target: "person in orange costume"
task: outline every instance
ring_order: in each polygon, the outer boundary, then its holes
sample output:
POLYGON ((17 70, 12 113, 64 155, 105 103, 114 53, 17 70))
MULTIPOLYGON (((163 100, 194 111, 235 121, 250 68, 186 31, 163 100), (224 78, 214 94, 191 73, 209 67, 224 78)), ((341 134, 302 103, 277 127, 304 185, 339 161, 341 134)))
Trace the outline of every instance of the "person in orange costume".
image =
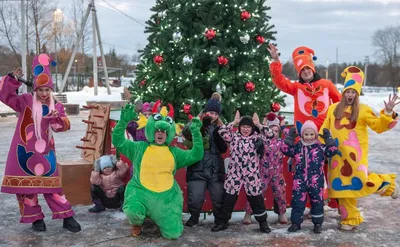
MULTIPOLYGON (((327 115, 328 106, 341 100, 341 94, 331 81, 322 78, 316 71, 313 61, 316 60, 315 52, 311 49, 305 46, 301 46, 295 49, 292 54, 293 62, 296 70, 299 75, 299 80, 293 83, 282 74, 282 65, 280 61, 277 48, 273 45, 269 43, 269 49, 267 48, 271 55, 273 61, 270 65, 270 72, 272 76, 272 80, 276 87, 284 92, 293 96, 294 98, 294 123, 298 133, 301 133, 301 128, 304 122, 308 120, 313 121, 319 130, 327 115)), ((336 208, 339 207, 335 201, 330 201, 329 206, 336 208)), ((325 164, 324 169, 326 179, 327 167, 325 164)))
POLYGON ((294 116, 295 126, 300 134, 302 124, 306 121, 309 120, 313 121, 319 129, 325 119, 329 105, 340 101, 341 95, 332 82, 328 80, 321 78, 319 74, 315 72, 315 67, 313 62, 316 58, 314 51, 308 47, 302 46, 295 49, 292 54, 294 65, 296 70, 299 75, 299 80, 293 83, 282 74, 282 65, 279 59, 278 51, 276 47, 270 44, 268 49, 274 61, 270 65, 270 71, 272 76, 272 80, 276 87, 284 92, 293 96, 294 98, 294 116))

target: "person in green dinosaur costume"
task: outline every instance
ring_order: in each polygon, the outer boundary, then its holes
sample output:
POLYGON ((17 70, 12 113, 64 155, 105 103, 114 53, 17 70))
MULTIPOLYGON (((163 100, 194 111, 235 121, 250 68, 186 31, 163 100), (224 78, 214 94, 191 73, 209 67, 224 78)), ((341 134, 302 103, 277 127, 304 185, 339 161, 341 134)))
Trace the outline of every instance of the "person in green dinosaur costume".
POLYGON ((182 192, 174 177, 176 170, 193 164, 199 161, 203 158, 204 153, 202 137, 200 131, 202 124, 198 118, 192 119, 192 124, 190 128, 193 136, 193 148, 190 150, 184 150, 168 145, 173 141, 176 131, 175 123, 173 119, 174 112, 172 107, 169 103, 169 113, 164 106, 159 113, 157 109, 161 103, 160 101, 153 106, 152 115, 147 120, 139 119, 139 128, 145 126, 145 134, 148 142, 141 141, 135 142, 125 138, 125 130, 129 122, 137 119, 138 115, 131 104, 122 109, 120 119, 113 131, 112 142, 116 149, 130 159, 134 167, 134 173, 126 188, 123 210, 127 216, 132 226, 131 232, 132 236, 139 236, 142 232, 142 224, 147 216, 159 226, 162 236, 167 239, 176 239, 180 237, 183 231, 183 224, 181 219, 183 206, 183 199, 182 192))

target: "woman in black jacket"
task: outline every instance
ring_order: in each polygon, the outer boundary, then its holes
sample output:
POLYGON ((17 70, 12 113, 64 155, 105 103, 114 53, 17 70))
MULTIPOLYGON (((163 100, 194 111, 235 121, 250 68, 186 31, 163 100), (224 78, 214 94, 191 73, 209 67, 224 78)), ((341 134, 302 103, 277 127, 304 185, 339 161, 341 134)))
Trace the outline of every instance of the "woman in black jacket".
MULTIPOLYGON (((224 162, 221 154, 226 152, 227 148, 227 144, 223 140, 218 133, 219 126, 221 126, 222 122, 219 118, 222 109, 221 104, 221 95, 215 92, 208 101, 202 114, 203 125, 202 130, 204 149, 204 156, 202 160, 193 165, 188 167, 186 177, 188 188, 187 187, 188 195, 188 210, 191 216, 185 225, 191 227, 199 223, 199 218, 202 206, 204 202, 206 189, 209 191, 212 203, 212 211, 215 218, 214 223, 218 225, 220 221, 221 209, 223 202, 225 171, 224 162)), ((190 125, 190 122, 184 129, 183 134, 186 139, 184 143, 189 148, 191 148, 191 140, 190 131, 186 131, 190 125)))

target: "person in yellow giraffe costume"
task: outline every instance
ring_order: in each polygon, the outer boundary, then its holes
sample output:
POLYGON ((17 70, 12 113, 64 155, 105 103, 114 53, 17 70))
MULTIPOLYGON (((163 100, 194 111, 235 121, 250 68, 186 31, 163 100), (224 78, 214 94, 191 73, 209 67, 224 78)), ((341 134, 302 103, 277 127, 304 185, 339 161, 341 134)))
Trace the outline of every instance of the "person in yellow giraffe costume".
POLYGON ((364 73, 357 67, 351 66, 346 68, 341 75, 345 78, 345 82, 342 94, 342 98, 340 102, 334 104, 329 107, 327 116, 320 129, 326 128, 330 130, 333 138, 338 142, 339 153, 331 158, 328 170, 328 185, 330 198, 337 198, 342 221, 340 223, 340 229, 345 230, 352 230, 362 223, 363 219, 357 207, 357 199, 374 193, 378 193, 382 196, 390 196, 395 200, 398 194, 398 190, 395 182, 396 174, 377 174, 368 171, 368 133, 367 126, 377 133, 381 133, 391 129, 397 124, 398 118, 398 114, 392 110, 399 103, 397 95, 393 96, 389 95, 389 100, 385 104, 385 108, 381 111, 379 116, 375 115, 370 107, 359 102, 359 97, 364 79, 364 73))
POLYGON ((158 106, 162 103, 159 101, 153 106, 152 114, 148 119, 142 115, 138 121, 139 128, 145 127, 145 133, 147 141, 131 141, 125 138, 125 130, 129 122, 137 118, 137 114, 131 104, 122 109, 120 119, 113 132, 112 142, 116 149, 130 159, 134 167, 134 172, 133 176, 126 187, 123 209, 132 226, 131 233, 134 237, 142 233, 142 224, 147 216, 159 226, 162 237, 169 239, 176 239, 180 237, 183 231, 182 215, 183 201, 182 191, 174 178, 176 170, 193 164, 199 161, 203 158, 204 153, 202 136, 200 130, 202 124, 198 118, 193 118, 190 129, 193 137, 193 148, 190 150, 184 150, 168 145, 173 141, 176 131, 175 123, 173 119, 174 112, 172 105, 168 104, 169 111, 164 107, 158 112, 158 106))

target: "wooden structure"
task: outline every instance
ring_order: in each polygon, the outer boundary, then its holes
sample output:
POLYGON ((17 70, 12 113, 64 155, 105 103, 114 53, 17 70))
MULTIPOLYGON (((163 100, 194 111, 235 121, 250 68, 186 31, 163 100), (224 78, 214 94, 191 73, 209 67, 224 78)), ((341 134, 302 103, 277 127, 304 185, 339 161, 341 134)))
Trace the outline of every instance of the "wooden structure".
POLYGON ((83 107, 91 110, 87 120, 82 120, 87 126, 85 135, 81 140, 84 145, 75 147, 82 150, 81 159, 77 160, 70 160, 58 162, 59 167, 62 180, 63 189, 64 193, 72 205, 79 205, 77 204, 87 205, 91 204, 90 187, 90 176, 93 169, 93 162, 104 154, 104 148, 105 138, 107 134, 109 124, 110 104, 93 104, 83 107))
POLYGON ((86 160, 93 163, 97 159, 101 157, 104 153, 104 146, 106 134, 108 126, 109 117, 110 111, 110 104, 97 104, 95 103, 84 107, 90 109, 90 114, 87 120, 81 120, 87 125, 86 134, 81 140, 84 143, 83 146, 75 146, 78 148, 83 150, 82 158, 86 160))

